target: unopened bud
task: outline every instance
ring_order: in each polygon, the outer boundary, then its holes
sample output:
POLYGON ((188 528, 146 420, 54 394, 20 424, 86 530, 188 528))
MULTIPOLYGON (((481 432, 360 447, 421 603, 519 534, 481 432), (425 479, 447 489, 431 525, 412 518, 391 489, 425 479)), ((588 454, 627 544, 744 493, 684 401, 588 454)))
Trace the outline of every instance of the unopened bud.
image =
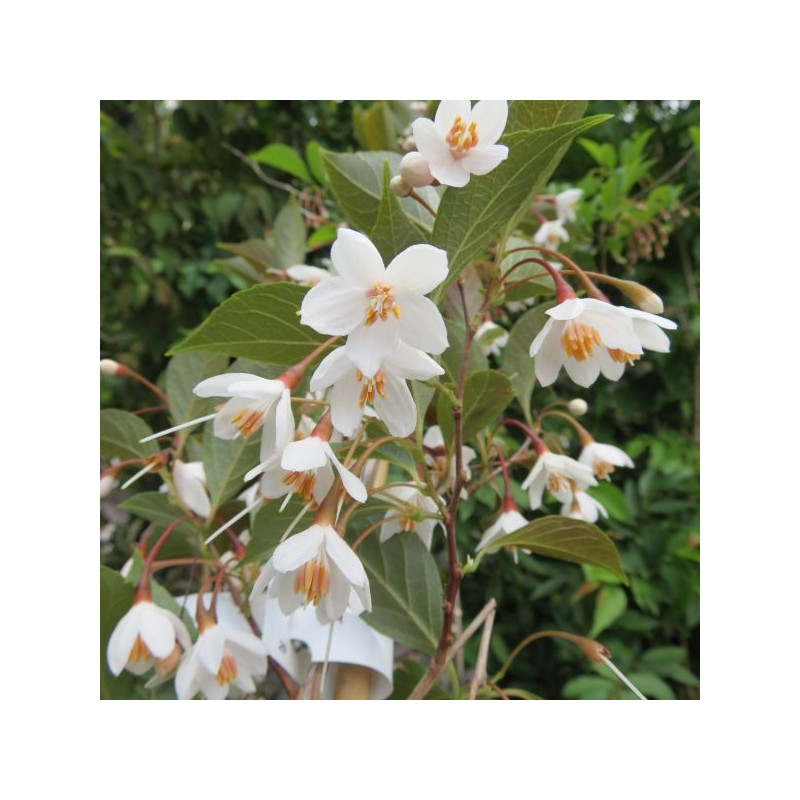
POLYGON ((431 185, 434 179, 430 171, 429 164, 418 152, 413 151, 402 157, 400 164, 400 175, 405 184, 413 188, 431 185))
POLYGON ((409 186, 399 175, 392 178, 390 182, 390 189, 393 194, 400 197, 405 197, 409 195, 413 189, 413 187, 409 186))
POLYGON ((585 415, 588 410, 588 405, 586 401, 580 398, 576 398, 569 401, 568 406, 569 413, 576 417, 585 415))
POLYGON ((606 281, 618 289, 641 309, 647 312, 655 314, 661 314, 664 309, 663 301, 658 295, 645 286, 637 282, 627 280, 606 278, 606 281))
POLYGON ((111 359, 101 359, 100 364, 100 371, 102 375, 112 376, 117 375, 120 368, 120 365, 115 361, 111 359))
POLYGON ((109 475, 107 475, 100 478, 100 497, 101 499, 107 496, 113 489, 116 485, 116 479, 109 475))
POLYGON ((586 657, 590 660, 596 663, 605 663, 603 658, 611 658, 611 653, 603 645, 598 642, 582 637, 576 637, 576 642, 586 657))

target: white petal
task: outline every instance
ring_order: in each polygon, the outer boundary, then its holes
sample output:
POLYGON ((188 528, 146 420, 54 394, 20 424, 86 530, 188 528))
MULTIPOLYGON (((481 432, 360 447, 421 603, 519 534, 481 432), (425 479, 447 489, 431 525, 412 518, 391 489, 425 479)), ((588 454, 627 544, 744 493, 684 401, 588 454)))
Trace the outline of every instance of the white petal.
POLYGON ((432 175, 443 185, 458 188, 465 186, 469 182, 470 176, 470 172, 464 165, 461 160, 456 160, 448 153, 446 157, 438 161, 430 160, 430 170, 432 175))
POLYGON ((404 379, 427 380, 434 376, 444 374, 444 369, 425 353, 400 341, 395 351, 384 360, 384 369, 387 374, 391 373, 404 379))
POLYGON ((316 556, 325 538, 325 534, 329 527, 315 524, 303 532, 294 535, 282 543, 275 549, 271 561, 274 569, 280 573, 286 573, 294 570, 316 556))
POLYGON ((443 136, 447 135, 458 117, 467 124, 472 120, 470 100, 441 100, 437 109, 434 120, 437 129, 443 136))
POLYGON ((670 351, 671 344, 669 338, 660 327, 647 321, 634 319, 633 324, 634 332, 640 340, 642 347, 650 351, 666 353, 670 351))
POLYGON ((417 417, 417 410, 413 397, 404 380, 387 373, 385 377, 385 399, 376 393, 374 401, 374 407, 381 420, 385 423, 393 436, 402 437, 409 436, 415 429, 417 417))
POLYGON ((122 671, 127 663, 136 638, 139 634, 141 614, 141 603, 132 607, 119 621, 113 631, 109 640, 107 651, 107 659, 110 671, 113 675, 118 676, 122 671))
POLYGON ((141 636, 143 641, 155 658, 165 658, 174 650, 176 637, 173 625, 169 617, 170 613, 151 604, 151 608, 147 612, 142 614, 141 623, 141 636))
MULTIPOLYGON (((551 327, 547 335, 542 336, 544 329, 531 345, 531 353, 534 349, 534 345, 538 345, 538 351, 535 356, 534 368, 536 377, 542 386, 549 386, 555 381, 565 359, 557 329, 551 327)), ((548 322, 545 327, 551 324, 548 322)))
POLYGON ((400 307, 402 317, 398 320, 400 337, 407 344, 428 353, 438 354, 444 351, 448 346, 447 333, 442 316, 435 304, 427 298, 409 290, 403 289, 397 289, 394 293, 396 301, 400 307))
POLYGON ((585 388, 589 387, 596 381, 599 376, 600 368, 600 358, 596 355, 581 361, 568 357, 564 359, 564 367, 571 379, 577 384, 585 388))
POLYGON ((331 249, 331 260, 339 275, 350 283, 366 288, 371 286, 383 280, 385 271, 383 261, 376 247, 365 235, 346 228, 339 228, 338 235, 331 249))
POLYGON ((471 112, 471 121, 476 123, 476 129, 478 137, 478 150, 482 150, 485 146, 492 145, 500 138, 506 126, 508 114, 508 102, 504 100, 482 100, 475 105, 471 112))
POLYGON ((211 377, 204 380, 195 386, 193 393, 200 397, 219 397, 226 396, 230 398, 231 394, 228 388, 233 383, 244 381, 250 381, 257 377, 251 374, 243 373, 227 373, 222 375, 211 377))
MULTIPOLYGON (((206 490, 204 476, 202 480, 197 476, 197 470, 191 469, 192 464, 186 464, 179 460, 175 460, 173 467, 173 478, 176 491, 178 496, 185 506, 202 518, 207 518, 211 509, 209 497, 206 490)), ((203 465, 200 463, 201 470, 203 465)))
POLYGON ((368 579, 362 563, 356 554, 338 534, 332 528, 328 528, 325 537, 325 545, 328 556, 337 566, 350 584, 356 587, 362 586, 368 583, 368 579))
POLYGON ((340 463, 329 444, 323 443, 332 464, 337 471, 348 494, 360 503, 366 502, 367 498, 367 491, 362 481, 340 463))
POLYGON ((322 467, 326 462, 328 457, 326 448, 327 443, 315 436, 311 436, 289 444, 284 451, 281 460, 281 466, 284 470, 302 472, 322 467))
POLYGON ((357 368, 347 357, 346 350, 344 346, 337 348, 326 356, 319 364, 311 378, 310 385, 310 390, 315 392, 326 388, 343 379, 351 373, 354 380, 357 368))
POLYGON ((422 295, 426 295, 439 285, 448 276, 447 254, 444 250, 425 244, 417 244, 409 247, 397 255, 386 269, 386 281, 394 287, 407 289, 422 295))
POLYGON ((437 128, 433 121, 423 118, 419 118, 412 123, 412 130, 415 143, 420 154, 426 161, 441 164, 453 161, 449 148, 442 133, 437 128))
POLYGON ((345 436, 351 436, 359 426, 363 414, 363 410, 359 403, 362 384, 355 379, 355 374, 343 378, 336 383, 330 393, 332 421, 336 429, 345 436))
POLYGON ((484 148, 476 147, 460 160, 462 167, 471 173, 480 176, 484 175, 494 169, 508 157, 508 148, 504 145, 497 145, 493 144, 484 148))
POLYGON ((302 300, 300 322, 321 333, 331 335, 347 335, 361 324, 366 315, 367 301, 364 287, 356 285, 341 277, 336 277, 321 283, 310 289, 302 300))
POLYGON ((195 645, 202 663, 211 675, 216 676, 219 670, 224 653, 225 639, 226 641, 225 629, 217 624, 200 635, 195 645))
MULTIPOLYGON (((366 376, 372 377, 380 366, 383 359, 395 349, 400 337, 400 325, 401 321, 390 315, 386 320, 379 319, 370 326, 361 325, 348 337, 346 345, 346 352, 348 356, 366 376)), ((420 298, 429 303, 426 298, 420 298)))
POLYGON ((599 354, 600 367, 604 376, 610 380, 616 381, 621 378, 625 370, 626 363, 615 361, 610 355, 606 347, 602 347, 599 354))
POLYGON ((247 398, 261 402, 275 402, 285 390, 286 388, 282 381, 271 379, 262 378, 257 376, 250 376, 248 380, 243 380, 232 382, 229 386, 229 390, 233 396, 247 398))
POLYGON ((546 314, 555 320, 567 320, 576 318, 585 312, 584 300, 578 298, 574 298, 565 301, 546 311, 546 314))

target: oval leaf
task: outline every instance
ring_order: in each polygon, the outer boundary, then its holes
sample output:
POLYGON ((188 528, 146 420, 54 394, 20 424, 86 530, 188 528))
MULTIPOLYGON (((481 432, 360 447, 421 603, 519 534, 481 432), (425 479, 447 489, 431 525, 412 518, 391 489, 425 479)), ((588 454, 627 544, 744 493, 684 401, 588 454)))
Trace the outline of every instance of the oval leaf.
POLYGON ((370 234, 370 238, 379 251, 385 263, 388 264, 394 256, 411 245, 422 243, 426 241, 419 229, 411 221, 401 208, 398 197, 393 194, 389 187, 391 176, 388 163, 384 161, 383 186, 379 210, 375 225, 370 234))
POLYGON ((145 438, 153 433, 152 429, 139 417, 129 412, 117 409, 104 409, 100 415, 100 451, 103 456, 120 458, 124 460, 147 457, 157 452, 158 448, 156 442, 152 441, 141 444, 138 440, 145 438))
POLYGON ((297 151, 285 144, 275 143, 266 146, 249 157, 253 160, 288 173, 308 183, 313 183, 305 163, 297 151))

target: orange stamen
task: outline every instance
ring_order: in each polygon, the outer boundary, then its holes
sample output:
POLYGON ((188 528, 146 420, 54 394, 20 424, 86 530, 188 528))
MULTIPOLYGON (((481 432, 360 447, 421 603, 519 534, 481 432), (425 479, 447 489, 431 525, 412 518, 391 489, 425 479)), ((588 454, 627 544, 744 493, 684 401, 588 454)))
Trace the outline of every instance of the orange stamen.
POLYGON ((330 572, 324 563, 314 558, 307 562, 295 571, 294 593, 303 595, 305 604, 311 602, 316 607, 322 598, 328 595, 330 590, 330 572))
POLYGON ((377 283, 365 292, 368 301, 364 325, 369 326, 373 324, 379 319, 386 321, 391 311, 397 319, 401 316, 399 308, 396 304, 392 292, 392 287, 386 284, 381 283, 377 283))
POLYGON ((216 678, 217 683, 222 685, 231 683, 235 678, 237 674, 237 668, 235 659, 230 654, 225 654, 222 659, 216 678))
POLYGON ((641 357, 641 355, 628 353, 620 349, 616 349, 608 348, 608 353, 614 361, 620 363, 624 362, 631 366, 637 362, 641 357))
POLYGON ((477 132, 477 123, 471 122, 468 127, 459 115, 455 120, 449 132, 445 138, 446 142, 450 148, 452 155, 456 158, 460 158, 467 154, 469 150, 473 148, 478 144, 479 140, 477 132))
POLYGON ((593 355, 595 345, 600 346, 602 341, 595 327, 571 319, 566 325, 561 338, 562 346, 567 356, 582 361, 593 355))

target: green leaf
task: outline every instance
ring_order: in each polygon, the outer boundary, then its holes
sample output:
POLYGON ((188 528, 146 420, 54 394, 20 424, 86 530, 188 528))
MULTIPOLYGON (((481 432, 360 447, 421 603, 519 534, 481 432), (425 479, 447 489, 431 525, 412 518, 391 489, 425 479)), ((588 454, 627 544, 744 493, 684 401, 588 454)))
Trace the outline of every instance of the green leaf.
POLYGON ((203 438, 203 461, 211 504, 210 520, 223 504, 240 492, 243 488, 243 481, 245 473, 258 464, 261 439, 260 431, 246 438, 240 436, 232 440, 222 439, 214 435, 213 429, 214 421, 206 423, 203 438))
MULTIPOLYGON (((653 699, 660 700, 676 700, 675 695, 670 686, 657 676, 649 673, 632 672, 627 675, 630 680, 639 690, 642 694, 653 699)), ((631 698, 635 697, 631 691, 624 687, 623 693, 631 698)))
POLYGON ((519 212, 524 211, 530 200, 547 182, 563 152, 575 136, 608 119, 608 115, 600 115, 533 131, 521 131, 502 137, 509 148, 509 157, 488 175, 473 176, 466 187, 445 192, 433 229, 433 244, 447 250, 449 261, 449 273, 445 282, 440 286, 439 293, 456 278, 469 262, 483 253, 487 244, 512 223, 519 212))
MULTIPOLYGON (((154 523, 154 535, 150 538, 151 543, 170 525, 186 513, 183 509, 172 501, 167 493, 159 492, 142 492, 131 496, 120 504, 121 509, 150 522, 154 523)), ((160 551, 160 556, 166 558, 190 556, 198 552, 200 541, 198 530, 188 519, 178 525, 160 551)))
POLYGON ((249 158, 259 163, 265 164, 292 175, 308 183, 312 182, 307 166, 298 152, 287 145, 280 143, 274 143, 266 146, 255 153, 251 154, 249 158))
POLYGON ((230 252, 243 259, 255 269, 257 274, 262 277, 265 270, 277 268, 276 255, 272 242, 264 239, 252 239, 239 243, 219 243, 215 245, 220 249, 230 252))
MULTIPOLYGON (((526 280, 518 286, 514 286, 505 292, 504 297, 505 301, 517 301, 544 294, 552 296, 555 292, 552 278, 547 275, 543 275, 544 269, 536 263, 525 263, 518 267, 515 265, 532 257, 537 257, 541 254, 528 250, 508 254, 503 260, 500 268, 503 275, 514 269, 509 278, 509 283, 514 283, 533 276, 540 276, 535 278, 526 280)), ((524 247, 530 247, 532 242, 518 236, 510 236, 506 243, 506 250, 508 251, 524 247)))
POLYGON ((598 486, 588 489, 587 493, 601 503, 608 512, 611 518, 621 522, 631 524, 633 520, 629 509, 627 500, 623 492, 615 485, 606 481, 601 481, 598 486))
POLYGON ((367 150, 390 150, 397 147, 397 137, 391 109, 386 101, 376 101, 367 110, 354 106, 352 114, 354 133, 360 145, 367 150))
POLYGON ((627 610, 627 594, 621 586, 605 585, 600 590, 597 595, 595 606, 593 623, 589 634, 589 638, 595 638, 604 630, 611 626, 627 610))
MULTIPOLYGON (((462 323, 450 320, 445 320, 445 325, 448 337, 448 347, 440 356, 441 363, 449 377, 456 384, 458 380, 466 335, 466 329, 462 323)), ((479 346, 474 340, 469 353, 467 364, 467 374, 489 369, 489 362, 479 346)))
POLYGON ((442 599, 442 586, 436 563, 417 535, 412 533, 400 533, 380 545, 377 534, 368 537, 357 550, 369 577, 373 610, 362 617, 367 623, 399 643, 426 653, 433 653, 436 649, 443 620, 442 599))
POLYGON ((234 294, 213 311, 202 324, 169 351, 168 356, 181 352, 203 350, 223 353, 228 356, 250 358, 259 361, 288 365, 298 362, 325 339, 310 328, 300 323, 298 313, 307 288, 288 283, 275 283, 267 285, 258 285, 234 294))
POLYGON ((305 260, 306 236, 306 229, 304 219, 294 199, 290 199, 278 214, 274 225, 272 242, 274 247, 277 268, 284 270, 294 265, 303 264, 305 260))
POLYGON ((425 242, 423 235, 404 212, 400 205, 398 197, 393 194, 389 187, 391 175, 388 163, 384 161, 383 170, 383 186, 378 215, 375 225, 370 234, 370 238, 377 248, 386 264, 390 262, 394 256, 411 245, 425 242))
POLYGON ((109 638, 117 624, 133 605, 134 587, 127 583, 119 573, 101 564, 100 569, 100 691, 101 699, 130 699, 135 678, 131 673, 124 671, 116 679, 110 672, 107 662, 107 651, 109 638))
POLYGON ((510 102, 508 118, 505 130, 506 134, 522 130, 531 130, 550 127, 558 124, 580 119, 585 112, 587 101, 579 100, 516 100, 510 102))
MULTIPOLYGON (((214 411, 219 398, 201 398, 193 393, 194 387, 206 378, 225 373, 228 368, 228 358, 221 354, 198 352, 179 353, 169 361, 166 372, 166 389, 170 414, 174 423, 178 424, 204 416, 214 411)), ((178 450, 182 449, 183 443, 193 430, 185 429, 178 432, 178 450)))
POLYGON ((327 186, 327 178, 321 156, 321 147, 317 141, 313 140, 307 143, 305 152, 306 160, 313 178, 317 183, 324 187, 327 186))
POLYGON ((337 238, 338 232, 338 227, 333 224, 324 224, 315 230, 307 239, 306 246, 306 250, 317 250, 331 243, 337 238))
MULTIPOLYGON (((404 700, 408 698, 425 673, 427 668, 422 664, 412 659, 405 659, 394 669, 393 680, 393 692, 388 700, 404 700)), ((428 700, 453 700, 452 696, 437 684, 433 686, 423 699, 428 700)))
POLYGON ((527 417, 536 380, 535 375, 534 360, 529 354, 531 343, 549 318, 545 313, 554 303, 547 303, 533 308, 525 312, 517 321, 510 333, 504 356, 503 371, 509 378, 514 392, 527 417))
MULTIPOLYGON (((468 440, 489 423, 497 420, 513 398, 513 391, 509 379, 499 371, 483 370, 472 374, 467 378, 464 386, 462 427, 464 441, 468 440)), ((447 395, 440 393, 437 403, 437 417, 445 440, 449 445, 453 440, 454 432, 452 403, 447 395)))
MULTIPOLYGON (((321 149, 321 154, 335 198, 352 224, 363 231, 371 231, 375 226, 379 215, 383 184, 383 163, 388 162, 391 175, 399 174, 400 155, 392 152, 373 152, 349 154, 337 154, 321 149)), ((425 231, 431 231, 434 219, 423 206, 411 198, 398 198, 399 204, 408 217, 425 231)), ((417 191, 434 210, 438 207, 440 197, 437 191, 430 187, 423 187, 417 191)))
POLYGON ((100 412, 100 453, 107 458, 115 457, 124 460, 142 458, 152 455, 158 451, 158 444, 153 440, 142 444, 138 441, 154 433, 149 425, 139 417, 129 412, 116 409, 105 409, 100 412))
POLYGON ((583 521, 559 516, 548 516, 534 521, 514 532, 498 539, 488 549, 493 551, 503 547, 516 546, 530 550, 536 554, 576 563, 603 567, 619 577, 627 584, 628 580, 623 570, 617 550, 607 535, 595 526, 583 521))
MULTIPOLYGON (((251 538, 246 547, 245 562, 265 562, 270 558, 274 549, 279 543, 288 528, 303 508, 304 501, 295 494, 289 502, 283 512, 279 511, 284 498, 282 498, 264 505, 258 509, 253 518, 250 528, 251 538)), ((295 530, 299 532, 304 528, 301 522, 295 530)))
POLYGON ((616 687, 618 680, 615 675, 613 683, 610 679, 597 675, 582 675, 567 681, 562 690, 563 697, 568 700, 608 700, 616 687))
POLYGON ((600 143, 587 139, 579 139, 578 142, 584 149, 599 165, 608 169, 614 169, 617 162, 617 157, 615 148, 609 143, 600 143))

